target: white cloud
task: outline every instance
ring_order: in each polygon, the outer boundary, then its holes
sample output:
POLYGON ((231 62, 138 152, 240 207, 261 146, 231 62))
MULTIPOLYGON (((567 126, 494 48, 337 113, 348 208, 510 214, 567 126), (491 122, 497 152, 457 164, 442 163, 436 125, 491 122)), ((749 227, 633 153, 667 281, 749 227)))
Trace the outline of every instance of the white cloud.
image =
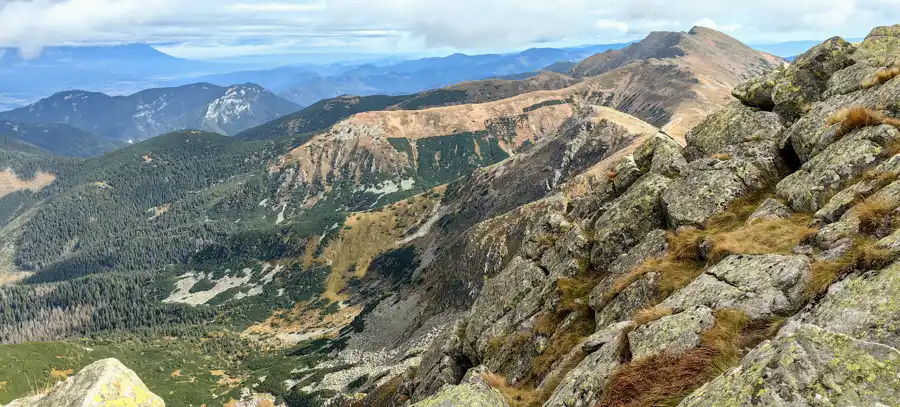
POLYGON ((323 0, 319 2, 311 3, 238 3, 229 5, 228 8, 237 11, 251 11, 274 12, 283 12, 288 11, 292 12, 301 11, 306 11, 325 10, 327 6, 323 0))
POLYGON ((518 48, 546 44, 571 44, 614 42, 638 39, 654 30, 686 30, 696 24, 728 32, 747 42, 771 42, 804 39, 823 39, 833 35, 864 36, 872 26, 892 24, 900 20, 900 0, 757 0, 753 1, 691 0, 369 0, 40 0, 25 1, 0 0, 0 46, 18 46, 27 54, 34 54, 41 46, 86 42, 141 42, 164 43, 184 56, 239 54, 261 50, 307 49, 325 52, 329 50, 393 52, 447 49, 467 51, 518 48))
POLYGON ((703 18, 692 25, 699 26, 709 28, 723 32, 730 33, 734 32, 742 28, 742 25, 738 24, 722 25, 717 24, 716 22, 709 18, 703 18))
POLYGON ((595 26, 599 29, 605 33, 610 32, 618 33, 620 35, 627 33, 629 29, 629 25, 625 22, 602 18, 596 21, 595 26))

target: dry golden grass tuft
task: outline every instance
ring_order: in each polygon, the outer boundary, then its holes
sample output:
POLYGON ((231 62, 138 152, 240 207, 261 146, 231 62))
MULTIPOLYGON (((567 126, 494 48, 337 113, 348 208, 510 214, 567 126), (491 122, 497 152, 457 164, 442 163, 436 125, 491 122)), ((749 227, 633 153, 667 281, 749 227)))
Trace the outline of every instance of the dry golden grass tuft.
POLYGON ((522 389, 518 387, 510 385, 507 381, 505 377, 492 373, 482 373, 480 377, 491 387, 498 390, 504 397, 510 407, 530 407, 540 405, 540 395, 538 391, 534 389, 522 389))
POLYGON ((728 153, 719 153, 711 155, 713 156, 711 157, 721 161, 726 161, 731 159, 732 155, 728 153))
POLYGON ((673 310, 669 307, 657 305, 652 307, 642 309, 635 312, 631 319, 634 326, 641 326, 673 314, 673 310))
POLYGON ((618 277, 607 292, 603 294, 602 303, 608 303, 627 287, 649 272, 656 272, 660 274, 659 289, 659 298, 664 298, 686 285, 702 273, 705 267, 718 261, 730 254, 750 254, 779 253, 788 254, 794 246, 816 233, 816 229, 808 227, 810 216, 799 214, 786 219, 762 220, 746 225, 746 220, 763 200, 771 196, 771 191, 763 191, 734 201, 727 210, 714 215, 708 222, 705 229, 691 227, 667 234, 668 250, 664 257, 649 259, 628 273, 618 277), (701 245, 704 241, 709 243, 709 250, 705 257, 701 252, 701 245))
POLYGON ((829 117, 826 123, 828 126, 840 124, 836 134, 838 138, 842 137, 858 129, 869 126, 875 126, 885 124, 900 127, 900 120, 885 116, 880 112, 871 109, 860 107, 852 107, 840 111, 829 117))
POLYGON ((887 249, 881 248, 876 245, 877 241, 870 237, 862 236, 853 240, 851 248, 838 259, 831 261, 825 260, 817 261, 812 264, 812 273, 811 280, 806 289, 806 297, 814 298, 825 293, 830 285, 855 270, 861 271, 876 270, 886 267, 898 257, 898 253, 887 249))
POLYGON ((864 199, 853 208, 854 213, 858 218, 860 223, 859 227, 860 233, 867 234, 872 234, 889 218, 889 214, 895 210, 898 205, 885 200, 875 199, 864 199))
POLYGON ((738 365, 745 350, 753 347, 764 340, 773 336, 782 323, 783 319, 752 321, 741 310, 719 310, 715 312, 716 322, 714 326, 702 334, 701 347, 676 355, 664 353, 635 360, 618 368, 606 385, 599 407, 614 407, 675 406, 688 394, 710 380, 738 365))
POLYGON ((900 74, 900 67, 889 67, 883 68, 876 72, 873 77, 869 79, 862 82, 861 86, 864 88, 869 88, 886 83, 887 82, 900 74))
POLYGON ((710 239, 711 245, 708 256, 711 262, 716 262, 732 254, 763 254, 770 253, 789 254, 797 244, 815 235, 817 230, 808 226, 811 216, 798 214, 786 219, 764 219, 745 226, 740 227, 734 230, 713 235, 710 239))
POLYGON ((699 348, 684 353, 680 355, 660 354, 636 360, 618 368, 608 383, 598 407, 635 407, 658 406, 674 406, 685 396, 712 377, 710 366, 719 353, 713 349, 699 348))

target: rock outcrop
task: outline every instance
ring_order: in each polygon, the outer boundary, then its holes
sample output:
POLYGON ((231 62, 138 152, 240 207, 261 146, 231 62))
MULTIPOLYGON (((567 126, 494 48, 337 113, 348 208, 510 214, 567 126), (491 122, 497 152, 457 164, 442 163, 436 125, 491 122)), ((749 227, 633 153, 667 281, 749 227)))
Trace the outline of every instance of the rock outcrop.
POLYGON ((45 394, 14 401, 4 407, 98 407, 121 406, 146 407, 165 407, 163 400, 148 389, 137 375, 115 359, 104 359, 95 362, 85 367, 75 375, 55 385, 45 394))
POLYGON ((639 139, 640 145, 608 162, 607 176, 573 186, 580 176, 558 185, 552 202, 565 202, 564 207, 548 205, 549 197, 538 201, 547 212, 526 222, 518 245, 506 246, 502 268, 485 264, 484 284, 472 284, 473 303, 426 353, 421 366, 406 382, 406 395, 418 402, 457 392, 472 394, 472 385, 462 378, 476 366, 500 376, 532 405, 576 407, 625 404, 624 397, 636 405, 663 404, 661 393, 683 406, 842 405, 895 405, 900 387, 900 352, 896 302, 898 266, 891 264, 900 251, 900 190, 897 143, 900 132, 890 121, 849 125, 826 121, 833 113, 852 107, 877 108, 892 118, 897 81, 889 79, 871 86, 846 86, 875 74, 900 47, 895 28, 878 28, 858 46, 835 37, 812 49, 794 63, 736 87, 733 94, 740 100, 707 117, 687 134, 684 148, 662 134, 639 139), (685 369, 670 376, 656 373, 674 367, 685 369))

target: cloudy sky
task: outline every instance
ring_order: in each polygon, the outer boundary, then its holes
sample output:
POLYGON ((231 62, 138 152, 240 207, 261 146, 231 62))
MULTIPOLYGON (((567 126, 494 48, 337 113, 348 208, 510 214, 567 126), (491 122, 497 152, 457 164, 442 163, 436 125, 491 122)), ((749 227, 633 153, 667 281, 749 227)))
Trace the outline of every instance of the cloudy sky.
POLYGON ((191 58, 209 58, 258 54, 303 52, 390 53, 429 53, 497 51, 527 48, 531 46, 558 46, 638 40, 652 30, 688 30, 693 24, 716 28, 749 43, 762 43, 825 38, 835 35, 862 37, 874 26, 900 23, 900 0, 765 0, 743 1, 705 0, 271 0, 0 0, 0 46, 18 47, 24 55, 35 55, 44 45, 147 42, 172 55, 191 58))

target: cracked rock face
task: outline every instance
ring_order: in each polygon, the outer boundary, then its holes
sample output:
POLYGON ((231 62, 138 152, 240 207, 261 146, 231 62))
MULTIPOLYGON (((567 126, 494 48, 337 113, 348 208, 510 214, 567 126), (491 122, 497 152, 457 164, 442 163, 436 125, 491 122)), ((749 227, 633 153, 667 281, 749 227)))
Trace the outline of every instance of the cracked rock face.
POLYGON ((619 198, 613 202, 610 206, 598 219, 595 224, 595 244, 591 253, 591 263, 598 269, 604 269, 612 263, 624 250, 640 241, 648 232, 665 226, 660 199, 661 194, 668 188, 671 180, 666 177, 652 173, 645 176, 619 198))
POLYGON ((816 325, 833 332, 845 334, 861 340, 878 342, 896 348, 900 348, 900 264, 896 263, 878 272, 868 273, 845 280, 831 287, 828 294, 811 313, 803 318, 804 322, 816 325))
POLYGON ((591 407, 600 401, 600 397, 607 380, 620 364, 619 345, 625 338, 628 322, 608 326, 600 330, 586 340, 583 344, 590 344, 594 349, 587 357, 567 374, 548 400, 543 407, 591 407))
POLYGON ((727 257, 708 269, 705 273, 664 301, 662 305, 679 311, 702 305, 715 309, 735 308, 741 310, 752 319, 763 318, 796 310, 804 301, 804 290, 810 280, 810 260, 804 256, 789 256, 773 254, 763 255, 732 255, 727 257))
POLYGON ((685 135, 688 147, 696 150, 695 154, 705 157, 721 152, 729 147, 739 145, 743 143, 765 140, 774 140, 783 129, 783 127, 777 114, 760 110, 746 106, 738 102, 733 102, 721 110, 710 115, 702 122, 692 130, 685 135))
POLYGON ((893 406, 900 398, 900 353, 897 349, 881 344, 859 340, 812 325, 801 325, 793 333, 762 344, 747 355, 740 366, 699 388, 680 403, 678 407, 747 406, 789 406, 793 407, 832 406, 893 406))
POLYGON ((701 333, 711 328, 715 323, 715 318, 711 309, 702 305, 674 315, 667 316, 637 328, 628 335, 633 360, 662 353, 676 354, 699 347, 701 339, 701 333))
POLYGON ((860 176, 867 170, 874 167, 886 157, 882 157, 883 145, 890 141, 900 138, 900 132, 892 126, 883 125, 874 127, 866 127, 842 138, 829 146, 803 165, 800 170, 788 176, 778 183, 777 188, 778 196, 786 200, 794 210, 806 212, 815 212, 826 203, 826 199, 841 191, 850 180, 860 176))
POLYGON ((460 385, 446 387, 433 396, 411 405, 413 407, 509 407, 500 392, 490 387, 478 374, 479 369, 474 369, 460 385))

